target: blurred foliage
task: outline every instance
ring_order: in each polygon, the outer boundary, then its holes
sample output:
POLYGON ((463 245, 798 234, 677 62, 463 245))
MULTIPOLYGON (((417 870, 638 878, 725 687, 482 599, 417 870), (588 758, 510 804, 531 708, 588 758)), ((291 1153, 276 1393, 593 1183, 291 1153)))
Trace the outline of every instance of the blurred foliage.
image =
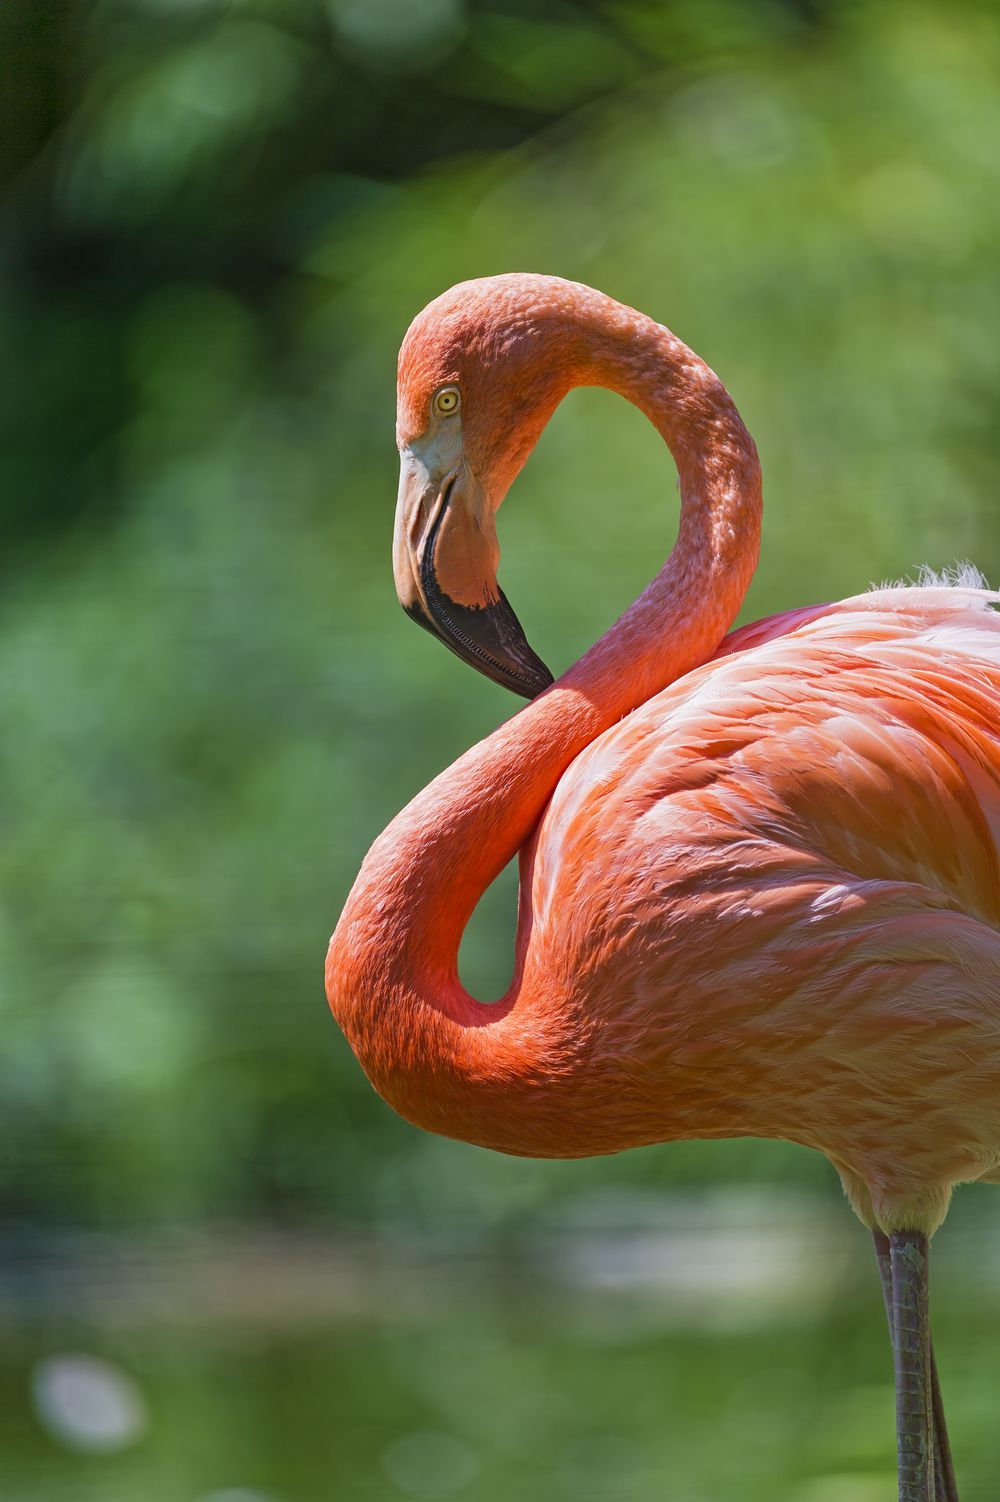
MULTIPOLYGON (((3 907, 0 916, 0 1169, 7 1214, 46 1221, 252 1215, 506 1222, 561 1193, 624 1178, 661 1184, 769 1176, 832 1183, 821 1161, 776 1144, 687 1144, 584 1165, 517 1163, 418 1135, 377 1102, 324 1009, 323 945, 367 846, 402 803, 516 705, 408 625, 396 606, 387 558, 396 479, 392 434, 395 349, 412 314, 453 280, 510 269, 545 270, 590 282, 668 322, 723 374, 761 448, 768 500, 763 562, 747 606, 753 616, 968 556, 1000 578, 994 427, 1000 391, 1000 19, 992 5, 694 0, 462 4, 462 0, 49 0, 0 10, 4 187, 0 321, 10 368, 0 417, 3 907)), ((669 545, 674 488, 668 457, 639 414, 603 392, 575 392, 558 413, 503 514, 504 585, 546 661, 566 666, 648 580, 669 545)), ((510 971, 511 879, 477 913, 462 956, 478 994, 498 993, 510 971)))

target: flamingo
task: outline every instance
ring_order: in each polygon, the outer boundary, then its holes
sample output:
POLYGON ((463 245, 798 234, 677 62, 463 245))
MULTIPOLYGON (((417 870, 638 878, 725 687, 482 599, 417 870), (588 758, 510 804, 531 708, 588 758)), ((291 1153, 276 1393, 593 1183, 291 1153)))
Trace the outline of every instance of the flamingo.
MULTIPOLYGON (((512 274, 461 283, 430 303, 409 327, 399 355, 397 440, 402 462, 392 562, 403 609, 468 663, 531 701, 418 794, 371 846, 330 943, 325 981, 331 1009, 377 1092, 418 1127, 514 1155, 572 1158, 676 1139, 754 1136, 789 1140, 825 1153, 876 1244, 894 1353, 900 1502, 952 1502, 957 1497, 928 1327, 928 1247, 958 1182, 1000 1177, 1000 617, 974 569, 788 611, 729 633, 758 560, 761 477, 756 448, 718 376, 663 325, 593 289, 551 276, 512 274), (496 511, 557 404, 573 386, 602 385, 635 403, 658 429, 676 462, 681 498, 677 543, 652 583, 598 641, 554 683, 497 584, 496 511), (513 983, 499 1004, 481 1004, 458 980, 458 943, 480 896, 517 852, 520 878, 513 983)), ((608 498, 607 526, 622 525, 616 498, 608 498)))

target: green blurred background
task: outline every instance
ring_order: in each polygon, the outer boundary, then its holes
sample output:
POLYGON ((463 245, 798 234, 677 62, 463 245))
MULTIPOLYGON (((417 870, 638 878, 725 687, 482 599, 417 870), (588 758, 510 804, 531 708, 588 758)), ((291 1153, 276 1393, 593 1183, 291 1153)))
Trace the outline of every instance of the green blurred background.
MULTIPOLYGON (((1000 383, 1000 18, 993 4, 747 0, 21 0, 0 10, 4 398, 0 408, 3 904, 0 914, 0 1497, 27 1502, 310 1502, 316 1498, 871 1502, 894 1495, 890 1374, 869 1250, 823 1160, 774 1143, 686 1144, 581 1164, 520 1162, 418 1134, 375 1099, 326 1012, 321 979, 324 946, 365 849, 407 798, 517 706, 403 619, 390 580, 395 350, 413 313, 456 279, 520 268, 585 280, 671 324, 726 380, 761 450, 767 503, 763 558, 746 618, 969 557, 1000 580, 996 438, 1000 383)), ((502 579, 534 643, 556 671, 571 662, 652 576, 669 546, 677 508, 670 460, 640 415, 605 392, 575 392, 557 414, 501 517, 502 579)), ((967 1189, 939 1241, 939 1350, 966 1498, 992 1498, 1000 1454, 992 1396, 1000 1383, 1000 1204, 967 1189)), ((498 995, 511 973, 512 874, 486 897, 463 946, 463 978, 478 995, 498 995)))

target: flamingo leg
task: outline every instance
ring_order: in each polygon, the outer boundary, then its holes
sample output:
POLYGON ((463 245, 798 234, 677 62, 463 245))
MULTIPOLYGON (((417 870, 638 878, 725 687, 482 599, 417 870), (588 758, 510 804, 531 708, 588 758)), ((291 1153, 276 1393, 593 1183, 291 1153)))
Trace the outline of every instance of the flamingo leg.
MULTIPOLYGON (((959 1502, 958 1493, 932 1339, 930 1345, 930 1368, 934 1431, 935 1502, 959 1502)), ((874 1230, 873 1239, 890 1333, 893 1337, 891 1254, 889 1237, 879 1230, 874 1230)))
POLYGON ((931 1342, 930 1356, 935 1452, 935 1474, 937 1494, 937 1502, 959 1502, 957 1484, 944 1412, 943 1401, 933 1347, 931 1342))
POLYGON ((931 1384, 928 1303, 928 1238, 921 1232, 906 1230, 893 1232, 889 1235, 892 1288, 892 1339, 894 1355, 899 1502, 935 1502, 934 1415, 931 1384))

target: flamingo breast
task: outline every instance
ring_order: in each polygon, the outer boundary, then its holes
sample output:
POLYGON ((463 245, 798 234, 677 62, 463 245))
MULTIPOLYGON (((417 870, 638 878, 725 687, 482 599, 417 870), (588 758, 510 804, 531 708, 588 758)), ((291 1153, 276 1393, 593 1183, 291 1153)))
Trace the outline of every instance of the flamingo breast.
POLYGON ((727 638, 713 660, 663 691, 599 738, 567 769, 524 860, 526 975, 557 998, 566 1026, 585 1039, 586 1077, 597 1083, 588 1131, 600 1150, 671 1137, 751 1134, 791 1138, 819 1148, 871 1185, 950 1182, 994 1172, 1000 1162, 1000 617, 982 590, 914 588, 885 590, 759 623, 727 638), (626 1120, 631 1141, 611 1141, 626 1120))

